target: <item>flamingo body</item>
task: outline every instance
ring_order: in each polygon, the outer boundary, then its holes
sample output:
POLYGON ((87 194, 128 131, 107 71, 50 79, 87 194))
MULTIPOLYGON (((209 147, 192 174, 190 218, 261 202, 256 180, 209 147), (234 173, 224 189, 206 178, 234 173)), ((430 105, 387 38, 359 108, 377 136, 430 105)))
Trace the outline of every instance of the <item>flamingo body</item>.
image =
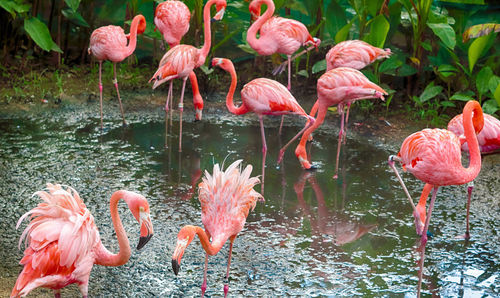
POLYGON ((330 49, 326 55, 327 71, 339 67, 350 67, 359 70, 363 68, 377 60, 388 58, 391 53, 391 49, 382 49, 371 45, 361 40, 348 40, 339 43, 330 49))
POLYGON ((160 3, 156 8, 154 22, 156 26, 162 34, 165 40, 169 45, 171 47, 178 45, 183 36, 189 31, 189 23, 191 15, 188 7, 182 1, 171 0, 160 3))
MULTIPOLYGON (((89 278, 91 270, 94 264, 99 264, 111 266, 118 266, 127 262, 130 256, 130 248, 121 222, 117 226, 115 220, 118 215, 111 212, 119 240, 120 248, 120 254, 112 254, 103 245, 93 217, 75 190, 69 187, 65 190, 59 185, 47 184, 48 192, 42 191, 34 193, 45 201, 23 215, 18 222, 18 227, 25 218, 30 217, 30 221, 20 238, 19 247, 24 239, 27 246, 20 264, 24 266, 11 293, 11 297, 24 296, 37 287, 43 287, 58 290, 72 283, 77 283, 84 297, 86 297, 89 278)), ((135 193, 126 191, 119 191, 112 195, 112 200, 117 204, 119 199, 123 198, 128 203, 131 210, 141 224, 141 237, 140 248, 147 242, 152 235, 152 227, 149 217, 149 207, 145 198, 135 193)))
MULTIPOLYGON (((496 152, 500 151, 500 120, 488 114, 484 114, 484 126, 480 133, 477 136, 480 152, 483 154, 497 153, 496 152)), ((459 114, 452 119, 448 124, 448 129, 457 135, 462 140, 464 140, 463 114, 459 114)), ((469 151, 467 142, 462 142, 461 147, 462 151, 469 151)))
POLYGON ((187 78, 192 70, 200 66, 204 63, 204 59, 200 59, 200 52, 196 47, 189 45, 177 45, 172 48, 164 55, 160 61, 158 69, 153 76, 152 80, 156 80, 153 86, 153 90, 165 81, 177 78, 187 78))

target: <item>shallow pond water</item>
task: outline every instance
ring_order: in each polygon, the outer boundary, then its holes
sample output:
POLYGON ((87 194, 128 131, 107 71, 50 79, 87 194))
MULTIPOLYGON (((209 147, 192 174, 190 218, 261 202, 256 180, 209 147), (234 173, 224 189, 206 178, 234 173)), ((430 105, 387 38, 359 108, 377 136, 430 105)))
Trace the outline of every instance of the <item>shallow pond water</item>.
MULTIPOLYGON (((109 198, 113 191, 120 189, 134 190, 146 196, 150 204, 155 236, 140 252, 133 250, 131 260, 121 268, 94 266, 89 283, 89 297, 131 297, 199 296, 205 256, 198 240, 194 240, 184 255, 179 275, 175 276, 171 268, 171 257, 180 227, 187 224, 201 225, 200 208, 195 189, 202 171, 213 169, 214 163, 226 161, 226 165, 239 158, 254 166, 253 175, 261 174, 261 142, 258 121, 255 116, 239 117, 218 110, 206 113, 204 121, 194 123, 189 108, 183 128, 183 153, 178 152, 178 122, 174 120, 173 132, 167 141, 172 145, 165 149, 163 113, 158 109, 135 110, 127 114, 129 127, 121 127, 119 117, 106 116, 104 132, 100 132, 96 105, 65 106, 35 113, 0 114, 0 259, 0 296, 6 297, 10 292, 20 269, 18 263, 23 254, 16 247, 24 225, 17 231, 15 225, 19 217, 38 203, 32 193, 45 187, 48 181, 74 186, 93 214, 105 245, 116 251, 117 245, 109 213, 109 198)), ((258 203, 235 242, 230 275, 229 295, 260 296, 416 296, 419 254, 411 210, 399 185, 387 165, 387 156, 396 152, 398 144, 386 144, 356 133, 349 133, 347 144, 343 149, 338 180, 332 179, 337 141, 337 117, 331 116, 332 129, 327 126, 315 133, 312 145, 312 158, 321 168, 313 172, 303 171, 293 153, 295 146, 290 147, 280 168, 275 166, 279 147, 299 130, 301 121, 288 120, 283 136, 278 137, 279 118, 265 119, 268 149, 265 183, 265 203, 258 203)), ((465 230, 465 186, 440 188, 430 227, 435 236, 428 241, 422 286, 424 295, 495 297, 500 294, 499 229, 500 156, 483 157, 483 169, 476 181, 471 210, 471 239, 468 243, 454 238, 465 230)), ((228 251, 227 243, 219 254, 209 259, 207 296, 222 296, 228 251)), ((138 242, 139 227, 123 203, 119 210, 132 245, 138 242)), ((408 174, 403 175, 413 197, 418 198, 423 184, 408 174)), ((77 287, 73 285, 62 291, 63 297, 78 295, 77 287)), ((30 296, 53 295, 49 291, 37 289, 30 296)))

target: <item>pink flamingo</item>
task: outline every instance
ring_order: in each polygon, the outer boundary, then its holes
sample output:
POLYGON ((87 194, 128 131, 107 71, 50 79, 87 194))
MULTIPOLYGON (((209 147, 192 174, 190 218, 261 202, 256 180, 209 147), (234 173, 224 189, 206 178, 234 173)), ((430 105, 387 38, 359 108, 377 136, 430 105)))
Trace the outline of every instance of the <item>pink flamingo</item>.
MULTIPOLYGON (((180 41, 184 35, 189 31, 189 23, 191 15, 188 7, 183 2, 175 0, 169 0, 159 4, 156 8, 154 21, 156 28, 160 31, 170 48, 172 48, 180 44, 180 41)), ((193 101, 195 109, 195 120, 201 120, 203 107, 204 103, 200 93, 196 76, 194 72, 190 72, 189 77, 192 87, 193 97, 193 101)))
POLYGON ((109 60, 113 62, 113 66, 114 78, 113 82, 116 88, 121 113, 124 125, 126 125, 122 104, 119 91, 116 70, 116 63, 120 62, 130 55, 135 51, 137 39, 137 34, 141 34, 145 31, 146 23, 144 16, 138 15, 133 18, 131 25, 130 33, 126 35, 121 27, 112 25, 100 27, 93 31, 90 40, 90 45, 88 49, 88 53, 94 55, 99 62, 99 80, 100 102, 101 129, 103 127, 102 93, 103 89, 101 76, 103 60, 109 60), (127 44, 127 40, 130 39, 128 46, 127 44))
POLYGON ((203 297, 207 287, 207 278, 208 256, 217 254, 228 239, 230 240, 229 253, 224 289, 225 297, 229 291, 228 281, 231 258, 234 241, 238 234, 243 228, 250 209, 253 210, 258 199, 263 199, 262 195, 257 192, 252 188, 259 183, 258 177, 250 177, 252 170, 252 166, 248 164, 242 172, 241 160, 237 160, 228 167, 225 171, 215 164, 212 175, 206 171, 202 181, 199 185, 198 194, 202 212, 201 217, 205 230, 199 226, 186 225, 178 232, 176 248, 172 256, 172 265, 174 273, 178 274, 182 257, 187 247, 197 235, 205 252, 205 258, 204 277, 201 289, 203 297))
POLYGON ((148 202, 144 197, 134 192, 123 190, 116 191, 110 198, 110 208, 111 216, 117 236, 120 251, 116 254, 112 253, 102 244, 99 232, 95 224, 94 219, 76 191, 69 186, 66 190, 59 184, 49 184, 47 186, 48 191, 39 191, 35 193, 44 201, 20 218, 16 227, 18 227, 25 218, 30 217, 30 222, 22 234, 19 245, 26 239, 26 248, 20 264, 24 266, 11 293, 11 297, 24 296, 37 287, 49 288, 54 290, 55 297, 60 297, 60 289, 72 283, 77 283, 83 297, 87 297, 89 279, 91 270, 94 264, 106 266, 119 266, 124 264, 129 260, 131 253, 129 242, 118 213, 118 201, 123 199, 140 225, 140 238, 137 249, 141 249, 150 239, 153 234, 153 227, 151 222, 148 202))
MULTIPOLYGON (((463 109, 463 122, 465 138, 470 150, 470 163, 468 168, 463 168, 461 161, 460 140, 452 131, 441 129, 425 129, 409 136, 405 139, 397 156, 390 155, 388 163, 395 172, 412 206, 417 232, 422 231, 421 244, 425 246, 427 239, 427 232, 437 192, 439 186, 454 185, 460 185, 473 181, 481 169, 481 159, 478 142, 476 135, 481 131, 484 121, 481 106, 477 101, 469 101, 463 109), (404 168, 414 175, 418 179, 434 187, 431 200, 423 229, 421 229, 421 220, 420 216, 421 210, 417 210, 405 185, 394 165, 394 161, 401 162, 404 168)), ((466 229, 465 238, 469 238, 469 207, 471 198, 469 194, 467 205, 466 229)), ((427 197, 430 186, 426 186, 422 195, 427 197)), ((423 207, 425 211, 425 201, 423 207)))
POLYGON ((237 75, 231 60, 222 58, 215 58, 211 61, 213 66, 218 66, 231 74, 232 81, 226 99, 226 105, 229 111, 234 114, 239 115, 245 114, 249 112, 253 112, 257 114, 259 118, 263 146, 262 150, 263 154, 262 169, 262 180, 264 185, 265 162, 267 150, 263 121, 263 115, 276 115, 295 114, 308 119, 307 125, 284 146, 280 149, 279 160, 281 160, 287 147, 307 129, 315 123, 314 118, 308 115, 298 103, 290 92, 283 85, 276 81, 265 78, 258 78, 253 80, 246 84, 241 91, 241 96, 242 104, 238 107, 234 106, 233 98, 237 83, 237 75))
MULTIPOLYGON (((379 98, 383 100, 387 93, 379 86, 371 82, 359 71, 351 68, 341 67, 328 71, 318 79, 317 87, 318 99, 313 109, 318 110, 318 115, 315 123, 305 131, 298 146, 296 148, 295 153, 301 164, 304 169, 310 169, 312 166, 307 157, 306 149, 305 145, 311 133, 319 127, 323 123, 329 106, 334 105, 338 106, 338 111, 341 116, 341 125, 339 133, 339 137, 336 160, 336 165, 334 179, 337 178, 339 160, 342 136, 344 132, 344 105, 358 100, 372 98, 379 98)), ((314 115, 315 111, 311 111, 310 115, 314 115)))
POLYGON ((291 90, 291 55, 297 51, 302 46, 312 45, 317 48, 320 44, 320 40, 311 36, 304 24, 295 20, 278 17, 273 17, 275 7, 272 0, 253 0, 248 7, 253 19, 257 19, 249 28, 247 34, 247 41, 250 46, 261 55, 267 56, 276 53, 285 54, 288 58, 288 82, 287 89, 291 90), (264 3, 268 6, 264 14, 260 17, 261 7, 264 3), (260 29, 260 36, 258 40, 256 34, 260 29))
MULTIPOLYGON (((498 153, 500 149, 500 121, 494 117, 488 114, 483 114, 484 120, 484 126, 477 136, 480 153, 483 155, 489 154, 498 153)), ((458 136, 461 143, 461 150, 464 152, 470 152, 464 135, 463 114, 459 114, 452 119, 448 124, 448 130, 451 131, 458 136)), ((423 227, 426 217, 426 201, 433 187, 431 184, 426 184, 422 192, 419 202, 416 207, 416 209, 420 217, 420 227, 423 227)), ((468 196, 469 201, 472 194, 473 186, 471 182, 467 188, 468 196)), ((421 235, 422 231, 417 230, 417 234, 421 235)), ((466 238, 468 234, 466 233, 466 238)))
POLYGON ((170 81, 169 89, 165 106, 165 111, 168 112, 168 105, 172 95, 172 87, 173 79, 177 78, 181 78, 183 82, 180 101, 179 100, 180 121, 179 144, 179 151, 182 151, 181 147, 182 143, 182 124, 183 102, 186 80, 191 74, 194 68, 197 68, 204 64, 210 49, 211 45, 210 12, 211 6, 215 4, 217 12, 213 19, 218 20, 222 19, 227 4, 225 0, 210 0, 205 4, 203 13, 204 19, 204 44, 201 50, 190 45, 178 45, 170 49, 163 57, 160 62, 158 69, 149 82, 154 81, 153 90, 166 81, 170 81))

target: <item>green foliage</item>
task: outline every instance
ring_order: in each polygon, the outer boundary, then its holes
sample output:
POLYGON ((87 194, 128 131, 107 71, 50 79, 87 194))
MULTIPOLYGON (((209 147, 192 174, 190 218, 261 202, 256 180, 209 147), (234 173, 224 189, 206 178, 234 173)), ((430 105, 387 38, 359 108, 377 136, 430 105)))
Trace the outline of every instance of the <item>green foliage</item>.
POLYGON ((24 28, 28 34, 43 50, 47 51, 51 51, 62 52, 60 48, 55 44, 50 35, 50 33, 46 25, 37 18, 31 17, 33 18, 26 18, 24 21, 24 28))

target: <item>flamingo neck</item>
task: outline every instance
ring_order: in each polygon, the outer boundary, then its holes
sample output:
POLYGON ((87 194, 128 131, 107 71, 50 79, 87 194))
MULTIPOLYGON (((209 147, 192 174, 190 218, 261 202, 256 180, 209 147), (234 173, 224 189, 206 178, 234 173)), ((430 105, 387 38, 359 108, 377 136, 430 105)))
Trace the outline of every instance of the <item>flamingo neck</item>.
MULTIPOLYGON (((327 113, 327 106, 323 106, 321 101, 320 103, 319 98, 313 107, 313 109, 318 109, 318 113, 315 122, 303 133, 302 137, 298 146, 305 148, 305 146, 310 134, 318 128, 324 121, 325 117, 327 113)), ((311 113, 312 115, 312 110, 311 113)))
POLYGON ((205 230, 198 226, 186 226, 182 228, 185 229, 193 229, 195 234, 197 234, 201 244, 203 248, 208 255, 214 255, 218 253, 223 246, 225 242, 227 239, 227 237, 223 239, 221 238, 216 239, 212 239, 212 243, 210 243, 210 240, 205 230))
POLYGON ((230 73, 231 77, 231 83, 226 99, 226 105, 229 111, 234 114, 239 115, 240 115, 244 114, 248 112, 248 109, 244 103, 243 103, 238 107, 237 108, 234 104, 233 98, 237 83, 237 75, 233 65, 231 64, 226 70, 230 73))
POLYGON ((139 24, 142 20, 141 16, 135 16, 131 24, 131 27, 129 35, 129 43, 126 48, 127 57, 128 56, 130 56, 135 50, 137 42, 137 33, 139 24))
POLYGON ((131 255, 131 250, 128 238, 124 229, 120 218, 118 212, 118 203, 120 199, 126 200, 126 196, 125 196, 123 191, 117 191, 111 196, 110 203, 110 210, 111 216, 118 242, 119 246, 119 251, 117 254, 111 253, 100 241, 100 246, 96 254, 96 264, 106 266, 120 266, 126 263, 129 259, 131 255))
POLYGON ((257 19, 250 27, 247 32, 247 41, 252 48, 258 48, 260 44, 259 41, 256 36, 257 33, 264 23, 271 18, 274 13, 275 8, 274 4, 272 0, 261 0, 260 5, 264 4, 263 3, 267 5, 267 9, 264 14, 257 19))
POLYGON ((464 108, 463 115, 463 120, 464 132, 465 138, 469 148, 470 163, 468 168, 464 168, 463 182, 461 184, 469 182, 473 180, 478 174, 481 168, 481 159, 479 146, 476 134, 481 130, 484 124, 484 118, 482 110, 480 104, 476 101, 469 101, 464 108))
POLYGON ((200 50, 200 65, 204 63, 206 58, 207 57, 210 50, 211 44, 211 28, 210 11, 211 7, 215 2, 215 0, 209 0, 204 7, 203 15, 204 21, 204 44, 202 48, 200 50))

